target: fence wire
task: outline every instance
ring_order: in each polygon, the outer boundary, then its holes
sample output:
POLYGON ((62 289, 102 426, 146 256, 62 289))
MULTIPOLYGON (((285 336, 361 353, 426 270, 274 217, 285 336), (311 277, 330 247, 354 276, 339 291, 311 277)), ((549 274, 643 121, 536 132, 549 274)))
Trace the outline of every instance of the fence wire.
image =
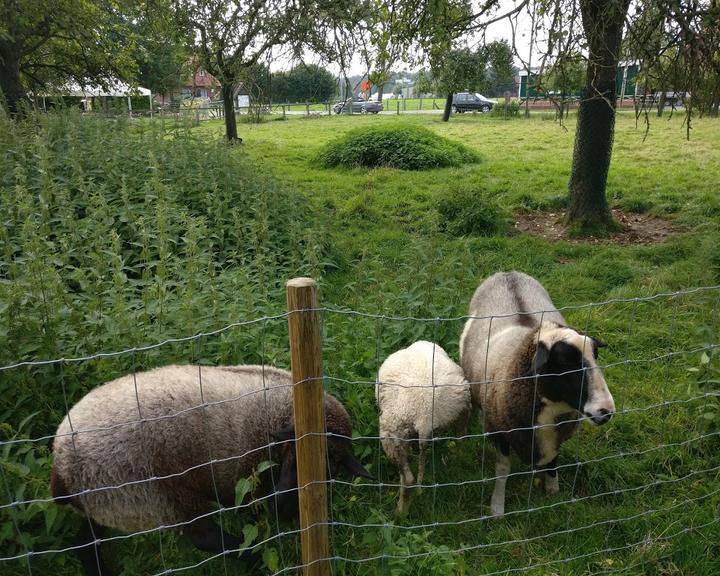
MULTIPOLYGON (((419 339, 431 340, 457 360, 457 340, 465 322, 526 315, 434 317, 396 316, 325 307, 317 309, 322 319, 325 390, 343 403, 353 421, 353 436, 326 429, 327 441, 350 441, 354 455, 372 472, 374 479, 352 479, 339 473, 328 479, 330 562, 331 574, 512 573, 554 568, 568 572, 617 573, 672 557, 687 535, 717 541, 720 503, 720 467, 716 457, 720 438, 719 285, 633 298, 620 298, 559 309, 581 333, 600 337, 611 345, 597 362, 617 402, 612 421, 600 429, 581 425, 590 418, 578 412, 562 424, 578 424, 577 434, 560 449, 560 461, 552 467, 560 480, 560 493, 546 496, 534 483, 541 469, 514 461, 511 472, 499 475, 491 464, 495 441, 507 433, 530 433, 532 438, 558 423, 537 423, 500 430, 485 430, 476 414, 461 431, 434 430, 426 454, 428 469, 424 481, 410 483, 410 512, 395 515, 400 472, 383 453, 383 440, 397 440, 410 451, 419 443, 416 436, 379 435, 375 393, 381 364, 389 355, 419 339), (502 519, 492 516, 487 495, 498 480, 507 481, 506 508, 502 519), (643 319, 666 318, 661 333, 643 319)), ((0 368, 0 378, 25 377, 43 386, 46 370, 55 370, 62 396, 68 431, 52 434, 58 422, 45 423, 48 432, 27 438, 21 422, 9 422, 11 433, 0 441, 0 572, 11 574, 45 573, 60 557, 68 564, 73 553, 92 552, 97 571, 106 571, 106 564, 143 574, 201 573, 209 563, 222 565, 222 574, 257 573, 277 575, 302 571, 297 520, 283 518, 284 505, 303 488, 289 483, 279 455, 291 453, 296 439, 277 439, 276 402, 292 403, 290 376, 279 378, 268 358, 284 357, 267 342, 283 342, 288 313, 232 323, 213 331, 139 347, 72 358, 21 360, 0 368), (194 365, 190 400, 162 395, 164 381, 139 368, 148 364, 147 355, 177 345, 191 345, 196 359, 213 338, 238 330, 259 330, 259 384, 220 389, 222 382, 243 380, 243 368, 194 365), (73 445, 70 458, 82 463, 88 445, 118 451, 115 463, 135 468, 118 472, 118 480, 69 487, 61 498, 93 512, 104 506, 138 506, 135 529, 105 533, 99 523, 81 521, 56 503, 48 489, 51 445, 68 441, 73 445), (88 387, 67 386, 67 368, 131 359, 132 418, 86 425, 93 417, 72 409, 88 387), (156 521, 165 503, 151 499, 171 489, 207 503, 206 510, 172 522, 156 521), (169 429, 205 454, 189 464, 171 450, 160 459, 158 449, 169 429), (179 533, 193 534, 198 526, 218 526, 219 550, 196 551, 179 533), (108 442, 136 439, 143 454, 128 453, 108 442), (236 432, 256 432, 257 438, 217 437, 218 425, 236 432), (87 523, 90 536, 80 543, 70 533, 81 522, 87 523), (182 428, 199 418, 202 428, 182 428)), ((431 382, 381 382, 410 392, 432 386, 430 417, 434 421, 436 392, 475 385, 512 386, 528 376, 460 383, 435 379, 435 346, 431 382)), ((579 374, 584 388, 588 368, 558 371, 549 377, 579 374)), ((122 413, 120 400, 108 396, 102 411, 122 413)), ((540 319, 556 310, 541 310, 531 314, 540 319)), ((124 376, 105 364, 102 373, 124 376)))

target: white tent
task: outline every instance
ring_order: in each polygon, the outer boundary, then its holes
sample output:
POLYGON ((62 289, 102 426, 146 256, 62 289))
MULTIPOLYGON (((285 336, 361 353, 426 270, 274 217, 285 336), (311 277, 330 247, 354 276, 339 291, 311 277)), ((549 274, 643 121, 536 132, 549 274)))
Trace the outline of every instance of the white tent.
POLYGON ((74 82, 65 84, 52 92, 62 95, 74 96, 86 99, 94 97, 126 97, 128 104, 128 111, 132 112, 131 96, 148 96, 150 103, 150 109, 152 112, 152 95, 151 90, 141 87, 132 87, 125 83, 118 81, 114 81, 108 84, 107 88, 97 85, 90 84, 82 86, 74 82))

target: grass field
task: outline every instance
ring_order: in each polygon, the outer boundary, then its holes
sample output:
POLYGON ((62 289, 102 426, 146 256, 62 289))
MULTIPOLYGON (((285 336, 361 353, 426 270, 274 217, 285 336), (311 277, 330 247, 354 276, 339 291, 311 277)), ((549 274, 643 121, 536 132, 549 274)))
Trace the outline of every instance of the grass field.
MULTIPOLYGON (((385 97, 383 103, 385 112, 396 112, 399 107, 401 113, 406 111, 433 110, 439 111, 443 109, 445 102, 443 98, 411 98, 403 99, 389 98, 385 97)), ((306 112, 308 108, 306 105, 302 104, 290 104, 286 105, 286 110, 294 112, 306 112)), ((327 112, 327 104, 309 104, 309 110, 312 112, 327 112)), ((273 113, 278 113, 282 111, 282 104, 273 104, 273 113)))
MULTIPOLYGON (((619 246, 610 242, 551 242, 514 231, 517 214, 563 208, 573 146, 574 117, 561 126, 541 117, 510 121, 466 115, 442 124, 435 115, 402 117, 472 147, 481 157, 480 163, 419 173, 388 169, 323 169, 316 160, 323 145, 350 128, 398 122, 393 116, 313 117, 240 126, 242 148, 221 145, 222 123, 212 121, 162 134, 155 124, 108 126, 75 119, 4 134, 2 266, 2 362, 78 355, 181 336, 284 310, 283 281, 296 274, 310 274, 320 279, 322 303, 336 311, 324 313, 324 359, 329 388, 348 406, 358 437, 355 452, 382 483, 333 484, 331 544, 334 574, 481 574, 523 571, 532 574, 713 574, 720 571, 720 550, 717 398, 702 397, 708 386, 718 391, 718 355, 692 351, 718 341, 720 294, 715 290, 634 302, 627 299, 720 284, 720 122, 697 119, 687 142, 681 118, 653 120, 648 137, 631 115, 619 115, 608 192, 611 205, 631 214, 650 214, 670 221, 677 232, 660 244, 619 246), (603 428, 584 427, 561 451, 560 495, 546 497, 526 473, 510 479, 505 519, 487 520, 494 452, 480 437, 437 443, 429 457, 429 488, 413 499, 409 516, 395 519, 397 473, 386 462, 377 440, 377 415, 372 386, 379 364, 389 353, 421 337, 437 341, 455 358, 463 320, 443 320, 464 315, 474 288, 490 273, 513 268, 537 276, 573 325, 609 343, 600 356, 621 413, 603 428), (35 266, 13 264, 33 254, 35 266), (582 304, 618 300, 588 309, 582 304)), ((0 384, 0 428, 8 439, 51 435, 65 408, 59 383, 69 383, 71 403, 94 384, 137 367, 179 362, 288 364, 284 318, 192 343, 165 346, 150 353, 54 369, 16 370, 0 384)), ((73 521, 50 505, 0 509, 0 547, 10 554, 62 545, 68 533, 59 520, 73 521)), ((203 560, 180 539, 165 534, 161 555, 156 535, 107 543, 104 553, 123 574, 154 574, 203 560)), ((47 494, 48 443, 2 446, 8 501, 47 494)), ((273 541, 264 571, 270 573, 299 562, 295 534, 273 541)), ((78 565, 67 555, 32 557, 33 573, 75 574, 78 565)), ((243 573, 242 567, 217 560, 186 573, 243 573)), ((260 536, 291 529, 268 518, 258 524, 260 536)), ((27 574, 27 565, 0 565, 1 573, 27 574)), ((514 472, 528 472, 515 462, 514 472)))

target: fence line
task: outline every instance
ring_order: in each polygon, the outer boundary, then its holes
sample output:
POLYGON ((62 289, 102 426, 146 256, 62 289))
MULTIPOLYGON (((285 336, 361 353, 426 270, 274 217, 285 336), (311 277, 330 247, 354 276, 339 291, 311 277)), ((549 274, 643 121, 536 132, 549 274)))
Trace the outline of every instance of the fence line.
MULTIPOLYGON (((613 304, 651 302, 664 298, 690 295, 704 292, 720 290, 720 284, 669 292, 662 292, 653 295, 629 298, 617 298, 585 304, 563 306, 550 310, 541 310, 530 312, 499 314, 488 316, 478 316, 466 315, 446 317, 431 317, 395 316, 383 314, 362 312, 334 307, 320 306, 316 308, 302 309, 303 312, 315 312, 352 316, 389 321, 442 322, 451 322, 471 320, 485 320, 495 318, 506 318, 518 316, 539 315, 555 312, 590 309, 613 304)), ((25 366, 35 366, 62 363, 75 363, 136 353, 150 351, 174 343, 180 343, 197 340, 206 337, 215 336, 235 328, 288 318, 289 313, 285 312, 274 315, 264 316, 259 318, 231 323, 213 331, 201 332, 188 336, 166 339, 158 343, 135 347, 112 352, 102 352, 74 358, 62 358, 33 361, 23 361, 0 367, 0 371, 5 371, 25 366)))
MULTIPOLYGON (((486 442, 499 434, 530 432, 535 435, 538 430, 555 427, 556 423, 541 423, 499 431, 465 432, 456 434, 438 433, 431 438, 432 458, 432 480, 410 484, 408 488, 432 490, 432 520, 408 523, 385 521, 354 521, 341 515, 336 519, 334 498, 342 505, 343 494, 364 494, 368 490, 377 490, 381 507, 388 490, 398 489, 402 483, 380 479, 358 483, 334 477, 325 477, 325 463, 330 464, 330 454, 324 448, 312 447, 309 452, 319 457, 312 473, 300 473, 303 446, 318 440, 323 447, 326 440, 337 439, 359 446, 391 439, 413 444, 417 439, 362 433, 350 436, 324 430, 324 417, 307 430, 298 427, 298 405, 296 399, 294 439, 274 440, 266 420, 267 443, 230 456, 216 457, 209 445, 208 459, 170 474, 156 474, 148 452, 149 476, 115 484, 91 487, 63 496, 83 500, 89 496, 145 485, 181 478, 202 469, 209 469, 216 501, 221 502, 216 475, 218 465, 238 464, 244 459, 267 453, 270 461, 274 449, 294 443, 299 467, 296 486, 278 489, 275 466, 268 468, 273 490, 265 494, 250 493, 250 498, 193 517, 187 521, 160 525, 126 534, 97 537, 83 544, 37 550, 21 536, 26 530, 14 512, 33 507, 52 505, 54 498, 13 494, 4 465, 0 465, 8 500, 0 505, 0 513, 9 515, 20 546, 14 554, 0 554, 0 567, 12 562, 26 562, 29 575, 33 573, 31 560, 96 547, 96 543, 121 542, 139 535, 159 535, 161 570, 158 575, 192 570, 232 553, 263 550, 272 545, 279 545, 283 566, 268 571, 276 575, 303 569, 306 574, 329 574, 336 562, 360 566, 370 563, 424 558, 434 555, 453 555, 536 542, 555 537, 569 535, 667 513, 673 513, 688 506, 708 502, 720 493, 719 488, 674 501, 668 506, 656 506, 632 513, 579 524, 569 516, 567 528, 533 533, 529 520, 525 523, 522 537, 416 551, 409 548, 402 554, 387 548, 383 540, 381 553, 354 559, 328 545, 328 530, 344 530, 378 530, 391 529, 406 533, 456 527, 467 527, 492 521, 492 515, 470 513, 467 517, 444 519, 438 515, 436 496, 439 490, 482 488, 481 499, 484 495, 484 486, 501 478, 526 478, 530 480, 526 505, 505 513, 506 518, 537 515, 566 505, 574 509, 577 504, 644 492, 651 489, 666 490, 700 478, 711 478, 720 472, 720 465, 701 465, 671 477, 654 468, 648 471, 653 480, 575 495, 580 470, 590 465, 641 457, 658 453, 677 453, 692 446, 694 451, 720 436, 720 430, 679 436, 676 429, 669 438, 665 417, 660 423, 658 441, 649 446, 635 446, 631 451, 620 447, 581 459, 579 444, 573 461, 555 465, 554 471, 575 470, 569 498, 535 505, 531 503, 532 481, 539 471, 530 467, 501 475, 484 473, 484 457, 486 442), (253 510, 271 503, 280 496, 296 494, 300 497, 300 507, 306 514, 299 528, 287 529, 282 527, 277 506, 274 510, 274 520, 269 521, 270 532, 236 547, 221 545, 225 552, 212 554, 197 563, 190 562, 178 567, 169 567, 161 536, 168 530, 186 527, 201 519, 223 519, 227 513, 253 510), (437 443, 479 441, 483 450, 482 464, 458 480, 437 477, 435 447, 437 443), (282 548, 289 539, 295 540, 299 536, 304 542, 309 536, 315 538, 316 544, 303 544, 302 564, 292 560, 298 556, 282 548), (328 508, 321 495, 314 505, 303 504, 305 493, 329 494, 331 517, 326 516, 328 508)), ((512 317, 519 314, 422 318, 369 313, 310 304, 293 305, 288 301, 288 312, 229 324, 216 330, 113 352, 100 352, 79 357, 21 361, 0 367, 0 373, 10 374, 13 370, 43 366, 60 365, 64 399, 68 401, 62 369, 66 364, 75 364, 144 353, 177 343, 197 342, 233 330, 255 325, 261 326, 262 388, 216 400, 206 398, 203 393, 205 386, 202 366, 198 366, 199 404, 167 414, 158 415, 145 414, 138 389, 141 374, 132 371, 138 418, 105 426, 75 429, 65 434, 42 435, 35 438, 13 438, 0 441, 0 454, 28 446, 39 445, 64 436, 74 439, 91 433, 110 434, 124 427, 141 429, 148 424, 160 424, 200 410, 206 423, 212 418, 207 409, 244 400, 263 393, 267 411, 269 393, 291 388, 297 393, 309 387, 315 387, 315 397, 310 406, 322 410, 322 385, 349 395, 380 383, 376 373, 375 380, 350 378, 317 370, 320 360, 320 345, 315 346, 307 361, 316 362, 315 371, 296 370, 294 359, 292 384, 274 385, 265 380, 265 341, 267 323, 287 319, 290 324, 290 343, 308 343, 302 331, 292 327, 294 320, 315 317, 317 327, 321 318, 337 316, 376 321, 375 366, 381 365, 383 327, 391 324, 416 323, 431 328, 434 336, 441 324, 512 317)), ((678 321, 678 307, 682 297, 720 293, 720 285, 693 288, 632 298, 615 298, 600 302, 562 307, 556 311, 588 311, 587 325, 590 319, 590 312, 600 307, 633 304, 631 324, 636 323, 637 304, 667 301, 673 305, 669 326, 669 336, 664 352, 644 358, 631 357, 629 332, 624 358, 597 365, 602 370, 625 368, 622 405, 613 416, 622 422, 626 418, 656 411, 663 415, 670 408, 705 406, 720 399, 720 389, 705 389, 703 393, 687 393, 679 395, 673 377, 671 362, 676 359, 702 354, 708 358, 704 382, 719 384, 710 375, 710 358, 720 347, 716 333, 711 333, 713 341, 698 345, 685 341, 681 349, 675 349, 674 336, 678 321), (632 366, 664 366, 663 384, 653 393, 661 398, 625 406, 624 394, 630 380, 628 371, 632 366)), ((507 574, 557 564, 574 562, 597 555, 628 550, 648 542, 666 541, 688 532, 714 526, 719 519, 715 510, 714 519, 697 526, 688 526, 674 533, 627 544, 522 566, 510 566, 489 574, 507 574)), ((527 377, 519 377, 502 380, 470 382, 480 384, 507 385, 527 377)), ((584 381, 587 368, 549 374, 556 377, 581 372, 584 381)), ((432 389, 461 386, 433 379, 432 389)), ((579 424, 590 418, 580 414, 562 423, 579 424)), ((402 388, 419 388, 422 384, 392 384, 402 388)), ((384 464, 378 453, 376 478, 384 464)), ((520 314, 542 316, 555 310, 520 314)), ((395 475, 393 467, 389 466, 390 474, 395 475)))

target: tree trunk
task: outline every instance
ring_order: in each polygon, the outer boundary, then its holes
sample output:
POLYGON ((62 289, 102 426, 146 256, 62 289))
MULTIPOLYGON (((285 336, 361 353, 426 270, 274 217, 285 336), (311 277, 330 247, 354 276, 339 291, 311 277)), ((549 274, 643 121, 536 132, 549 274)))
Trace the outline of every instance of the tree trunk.
POLYGON ((444 111, 442 121, 446 122, 449 120, 451 112, 454 92, 450 92, 447 97, 444 111))
POLYGON ((570 199, 567 218, 572 233, 583 234, 606 233, 615 226, 606 198, 606 188, 614 135, 616 95, 615 83, 623 27, 630 0, 581 0, 582 21, 589 48, 585 90, 579 108, 569 189, 570 199))
POLYGON ((23 88, 20 75, 19 59, 14 57, 15 55, 4 50, 0 54, 0 90, 5 101, 10 116, 14 117, 22 113, 21 104, 25 98, 26 94, 23 88))
POLYGON ((238 142, 237 125, 234 107, 234 92, 232 83, 223 83, 221 86, 221 90, 223 103, 224 115, 226 130, 226 137, 229 142, 233 143, 238 142))
POLYGON ((664 90, 660 92, 660 93, 657 105, 657 117, 662 117, 667 98, 666 92, 664 90))
POLYGON ((377 86, 377 100, 378 102, 382 102, 383 98, 384 86, 384 84, 377 86))

